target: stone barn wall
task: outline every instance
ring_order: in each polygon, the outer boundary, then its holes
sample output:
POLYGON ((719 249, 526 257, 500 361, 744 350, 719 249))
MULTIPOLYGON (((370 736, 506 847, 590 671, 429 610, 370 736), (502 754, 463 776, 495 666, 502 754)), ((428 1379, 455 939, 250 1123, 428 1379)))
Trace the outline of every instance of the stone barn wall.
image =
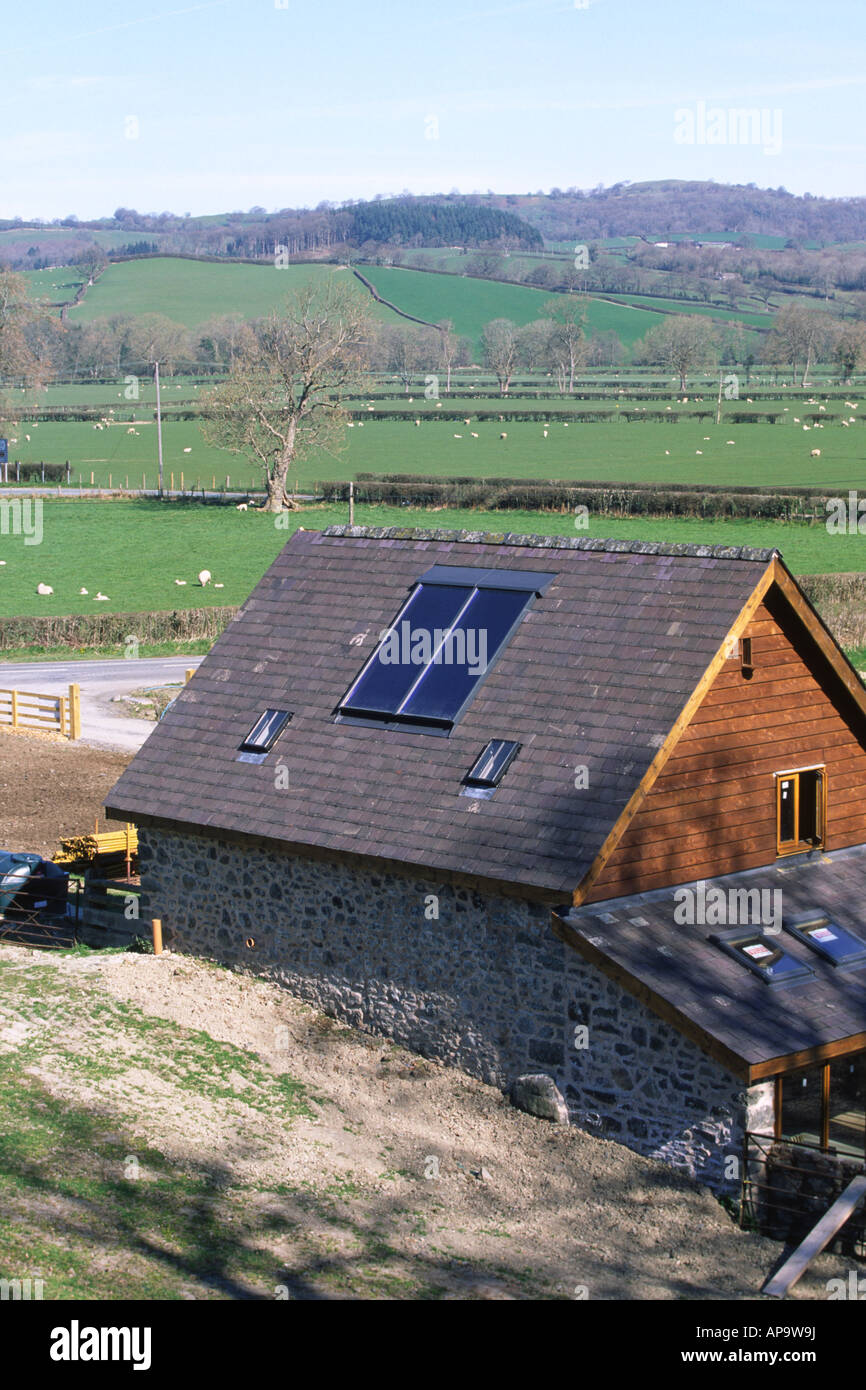
POLYGON ((404 875, 290 855, 275 848, 248 847, 194 834, 144 827, 138 832, 146 911, 162 918, 168 946, 175 950, 206 957, 271 978, 326 1013, 506 1089, 518 1074, 542 1071, 555 1078, 574 1124, 671 1164, 719 1190, 738 1192, 739 1182, 727 1160, 741 1157, 743 1127, 772 1129, 772 1082, 745 1092, 743 1084, 552 934, 550 909, 543 905, 443 884, 409 872, 404 875))

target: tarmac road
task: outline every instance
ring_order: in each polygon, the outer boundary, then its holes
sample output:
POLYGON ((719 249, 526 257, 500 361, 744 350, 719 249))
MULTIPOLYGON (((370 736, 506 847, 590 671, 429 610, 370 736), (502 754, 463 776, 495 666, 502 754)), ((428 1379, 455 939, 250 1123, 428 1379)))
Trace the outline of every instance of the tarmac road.
POLYGON ((49 694, 66 694, 70 683, 78 683, 81 691, 82 742, 131 752, 139 749, 155 726, 152 721, 120 715, 112 701, 114 696, 145 687, 175 684, 183 685, 185 670, 198 666, 203 658, 199 656, 168 657, 48 662, 0 663, 0 687, 49 694))

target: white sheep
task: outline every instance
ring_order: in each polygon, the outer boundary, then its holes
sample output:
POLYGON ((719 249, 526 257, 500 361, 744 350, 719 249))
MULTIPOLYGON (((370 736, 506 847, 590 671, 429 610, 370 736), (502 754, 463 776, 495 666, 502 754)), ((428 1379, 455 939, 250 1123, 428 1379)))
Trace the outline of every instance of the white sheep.
POLYGON ((502 432, 499 437, 502 441, 503 440, 507 439, 507 434, 506 432, 502 432))
POLYGON ((843 427, 848 428, 850 427, 849 421, 842 419, 841 423, 843 427))
POLYGON ((52 587, 41 582, 37 586, 37 595, 44 596, 52 595, 54 591, 52 587))
POLYGON ((479 438, 479 434, 476 432, 471 432, 471 437, 475 438, 479 438))
POLYGON ((220 589, 224 587, 224 583, 215 583, 214 586, 215 589, 220 589))
POLYGON ((109 601, 109 596, 104 595, 99 591, 95 597, 94 596, 94 601, 109 601))
POLYGON ((176 579, 175 578, 174 583, 179 586, 183 586, 186 585, 187 581, 176 579))
POLYGON ((191 453, 191 446, 183 449, 183 453, 187 454, 191 453))
POLYGON ((248 503, 242 503, 236 505, 236 510, 240 512, 246 512, 248 509, 248 503))
POLYGON ((88 595, 88 591, 86 588, 82 587, 79 591, 80 596, 86 596, 88 595))
POLYGON ((131 427, 126 430, 128 435, 134 435, 136 432, 134 428, 135 427, 131 427))
POLYGON ((198 575, 198 582, 203 587, 209 583, 212 577, 211 572, 204 568, 198 575))
POLYGON ((811 457, 816 458, 821 456, 821 450, 818 448, 811 450, 811 457))
POLYGON ((452 436, 456 439, 462 439, 462 434, 456 434, 456 433, 452 436))

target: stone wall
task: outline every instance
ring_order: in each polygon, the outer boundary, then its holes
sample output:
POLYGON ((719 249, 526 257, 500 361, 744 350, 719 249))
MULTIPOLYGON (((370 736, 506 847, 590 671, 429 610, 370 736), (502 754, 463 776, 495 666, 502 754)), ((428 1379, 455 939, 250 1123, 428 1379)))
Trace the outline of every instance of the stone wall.
POLYGON ((269 976, 323 1011, 504 1088, 520 1073, 544 1071, 555 1079, 576 1125, 665 1161, 720 1190, 739 1191, 738 1171, 728 1160, 740 1158, 744 1120, 753 1128, 772 1128, 772 1083, 744 1092, 743 1084, 553 935, 549 907, 444 884, 409 873, 405 876, 162 830, 140 828, 139 841, 146 912, 161 918, 170 948, 269 976))

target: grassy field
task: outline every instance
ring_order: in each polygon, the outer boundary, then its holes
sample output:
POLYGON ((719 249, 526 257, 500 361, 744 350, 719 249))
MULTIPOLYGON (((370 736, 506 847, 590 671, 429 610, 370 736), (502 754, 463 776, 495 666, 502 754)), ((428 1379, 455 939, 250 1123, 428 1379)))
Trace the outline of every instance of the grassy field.
MULTIPOLYGON (((544 421, 470 423, 433 419, 417 428, 410 422, 368 420, 346 430, 344 450, 336 457, 317 455, 293 468, 292 483, 309 492, 319 479, 350 479, 358 471, 438 473, 447 475, 528 477, 558 479, 736 485, 806 486, 834 496, 841 489, 866 485, 861 423, 843 430, 838 424, 805 434, 793 421, 795 406, 789 412, 792 423, 729 425, 687 419, 671 425, 619 421, 594 424, 564 424, 549 411, 550 427, 544 438, 544 421), (811 459, 812 447, 821 447, 821 460, 811 459)), ((72 464, 73 481, 103 485, 140 487, 145 473, 148 488, 156 484, 157 440, 151 409, 143 408, 132 435, 126 422, 98 432, 88 422, 20 424, 9 458, 72 464)), ((229 474, 233 488, 259 485, 260 473, 247 461, 206 446, 196 421, 166 422, 163 433, 166 485, 174 472, 176 488, 183 470, 185 486, 220 484, 229 474)), ((415 399, 410 409, 435 418, 435 405, 415 399)), ((474 402, 459 405, 471 420, 474 402)))
MULTIPOLYGON (((0 616, 40 616, 86 613, 157 611, 242 603, 295 528, 318 529, 348 520, 345 505, 313 505, 284 518, 288 527, 276 527, 274 518, 251 512, 240 514, 231 507, 140 501, 106 503, 49 501, 44 504, 42 544, 27 546, 20 537, 0 536, 0 555, 6 561, 0 579, 0 616), (213 582, 203 589, 195 576, 204 567, 212 572, 213 582), (54 593, 43 598, 35 592, 39 582, 52 586, 54 593), (108 596, 108 602, 94 601, 98 591, 108 596)), ((831 536, 822 525, 782 525, 770 522, 591 518, 588 530, 576 531, 571 513, 496 512, 357 506, 356 523, 374 525, 431 526, 464 529, 778 547, 795 574, 866 570, 866 536, 831 536)))
MULTIPOLYGON (((543 308, 553 297, 549 292, 522 286, 460 276, 442 275, 398 268, 363 266, 362 272, 384 297, 405 311, 430 322, 451 319, 456 333, 471 338, 479 350, 483 326, 495 317, 506 317, 521 326, 541 316, 543 308)), ((587 328, 593 332, 615 330, 624 344, 631 344, 661 320, 660 316, 647 311, 587 298, 587 328)))
MULTIPOLYGON (((88 291, 82 303, 69 311, 70 322, 88 322, 92 319, 122 314, 160 313, 188 327, 194 327, 216 315, 238 313, 250 318, 260 316, 281 305, 288 293, 311 283, 324 283, 330 275, 352 280, 360 295, 367 295, 361 285, 344 268, 319 265, 296 265, 278 269, 271 265, 222 264, 170 258, 160 258, 111 264, 88 291)), ((380 315, 393 321, 393 313, 379 309, 380 315)))
POLYGON ((733 323, 741 323, 744 327, 766 330, 772 326, 773 314, 741 309, 731 309, 718 305, 656 296, 633 294, 619 294, 613 293, 606 297, 617 302, 647 309, 663 309, 675 314, 707 316, 722 322, 733 323))

